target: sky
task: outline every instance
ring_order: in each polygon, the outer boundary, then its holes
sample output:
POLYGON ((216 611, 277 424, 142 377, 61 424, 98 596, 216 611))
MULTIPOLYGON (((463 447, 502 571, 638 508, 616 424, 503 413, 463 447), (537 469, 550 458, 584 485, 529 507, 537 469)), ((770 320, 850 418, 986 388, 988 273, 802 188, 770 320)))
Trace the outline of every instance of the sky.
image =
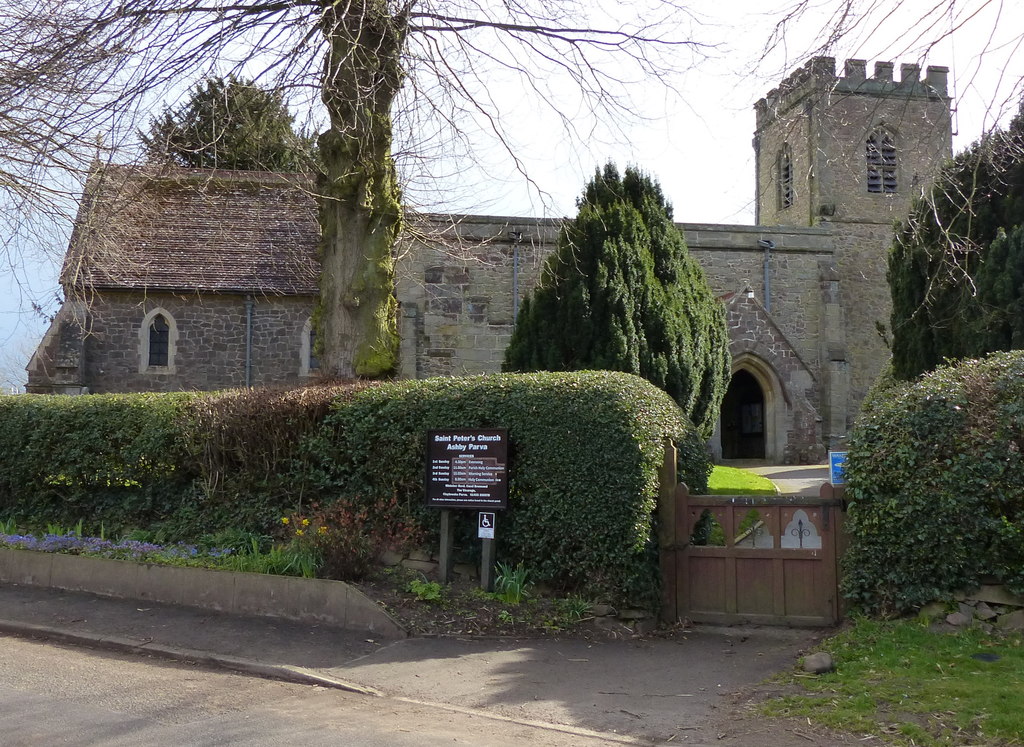
MULTIPOLYGON (((686 69, 663 86, 625 69, 622 74, 633 82, 623 87, 633 118, 591 118, 571 87, 560 85, 540 59, 536 65, 543 101, 514 80, 496 74, 485 93, 500 108, 500 120, 522 165, 518 168, 503 149, 485 140, 474 141, 474 159, 459 159, 451 153, 433 161, 404 160, 407 202, 420 210, 548 217, 572 216, 577 195, 596 168, 609 161, 640 166, 659 181, 680 222, 753 223, 753 105, 817 48, 829 12, 811 11, 789 27, 782 43, 765 56, 763 51, 776 21, 791 3, 766 4, 752 0, 694 0, 686 5, 695 15, 678 30, 679 36, 706 44, 698 56, 681 49, 674 61, 686 69), (547 103, 566 115, 576 132, 568 134, 547 103)), ((854 28, 829 54, 837 59, 838 71, 850 56, 873 61, 949 66, 954 110, 954 150, 960 150, 997 123, 1005 124, 1020 98, 1024 56, 1019 36, 1024 28, 1024 3, 981 0, 952 3, 953 10, 922 20, 910 0, 902 4, 884 0, 863 0, 861 7, 873 10, 854 18, 854 28)), ((58 294, 59 252, 30 251, 0 270, 0 386, 6 391, 24 380, 23 367, 48 323, 32 306, 54 313, 58 294)), ((47 228, 53 246, 63 246, 70 225, 47 228)), ((836 0, 814 0, 814 8, 832 8, 836 0)))

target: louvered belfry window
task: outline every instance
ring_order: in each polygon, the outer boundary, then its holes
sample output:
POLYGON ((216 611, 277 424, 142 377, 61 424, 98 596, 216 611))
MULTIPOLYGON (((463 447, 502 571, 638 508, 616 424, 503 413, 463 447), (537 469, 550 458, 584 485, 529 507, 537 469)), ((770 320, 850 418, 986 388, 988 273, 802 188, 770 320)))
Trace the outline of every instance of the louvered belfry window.
POLYGON ((158 315, 151 321, 149 332, 149 349, 148 362, 149 366, 167 366, 169 349, 169 326, 167 321, 162 315, 158 315))
POLYGON ((866 142, 866 158, 868 191, 874 193, 895 193, 897 189, 897 176, 896 172, 897 162, 896 146, 891 135, 883 132, 871 133, 866 142))
POLYGON ((793 182, 793 172, 792 161, 789 147, 787 143, 781 149, 778 156, 778 201, 779 209, 783 209, 791 207, 794 201, 793 182))

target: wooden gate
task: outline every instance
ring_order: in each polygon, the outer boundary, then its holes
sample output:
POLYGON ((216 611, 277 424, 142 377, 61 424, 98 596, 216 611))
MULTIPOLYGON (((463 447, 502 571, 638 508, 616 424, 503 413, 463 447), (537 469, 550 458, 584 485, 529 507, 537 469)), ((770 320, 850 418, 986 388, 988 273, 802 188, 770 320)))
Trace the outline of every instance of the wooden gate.
POLYGON ((663 619, 670 622, 681 620, 727 624, 740 623, 827 626, 837 623, 843 611, 838 590, 838 561, 844 544, 842 535, 843 503, 838 490, 825 483, 819 497, 795 496, 690 496, 684 484, 676 487, 671 507, 661 506, 662 533, 663 619))

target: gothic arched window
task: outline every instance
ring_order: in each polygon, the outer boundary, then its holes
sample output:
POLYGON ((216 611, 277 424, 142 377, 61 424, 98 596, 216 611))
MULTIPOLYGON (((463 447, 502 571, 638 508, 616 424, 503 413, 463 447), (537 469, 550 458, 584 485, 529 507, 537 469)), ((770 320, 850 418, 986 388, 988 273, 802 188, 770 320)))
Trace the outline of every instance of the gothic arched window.
POLYGON ((167 373, 175 373, 174 359, 178 334, 175 320, 166 310, 158 308, 150 311, 143 319, 139 331, 140 372, 167 373))
POLYGON ((875 193, 895 193, 897 189, 897 155, 896 146, 892 135, 883 131, 877 131, 868 136, 866 143, 866 159, 868 192, 875 193))
POLYGON ((303 327, 302 334, 300 341, 300 376, 308 376, 320 369, 320 362, 315 353, 316 335, 316 331, 311 319, 307 319, 303 327))
POLYGON ((157 314, 150 323, 149 332, 149 349, 148 362, 149 366, 159 366, 166 367, 168 363, 169 343, 169 326, 164 316, 157 314))

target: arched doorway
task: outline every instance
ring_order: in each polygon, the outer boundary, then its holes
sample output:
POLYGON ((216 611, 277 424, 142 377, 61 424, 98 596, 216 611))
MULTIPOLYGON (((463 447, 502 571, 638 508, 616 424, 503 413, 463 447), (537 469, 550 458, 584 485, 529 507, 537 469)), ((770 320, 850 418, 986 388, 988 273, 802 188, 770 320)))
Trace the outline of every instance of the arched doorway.
POLYGON ((764 459, 766 455, 765 394, 758 380, 747 369, 739 369, 733 375, 722 403, 720 428, 723 459, 764 459))

